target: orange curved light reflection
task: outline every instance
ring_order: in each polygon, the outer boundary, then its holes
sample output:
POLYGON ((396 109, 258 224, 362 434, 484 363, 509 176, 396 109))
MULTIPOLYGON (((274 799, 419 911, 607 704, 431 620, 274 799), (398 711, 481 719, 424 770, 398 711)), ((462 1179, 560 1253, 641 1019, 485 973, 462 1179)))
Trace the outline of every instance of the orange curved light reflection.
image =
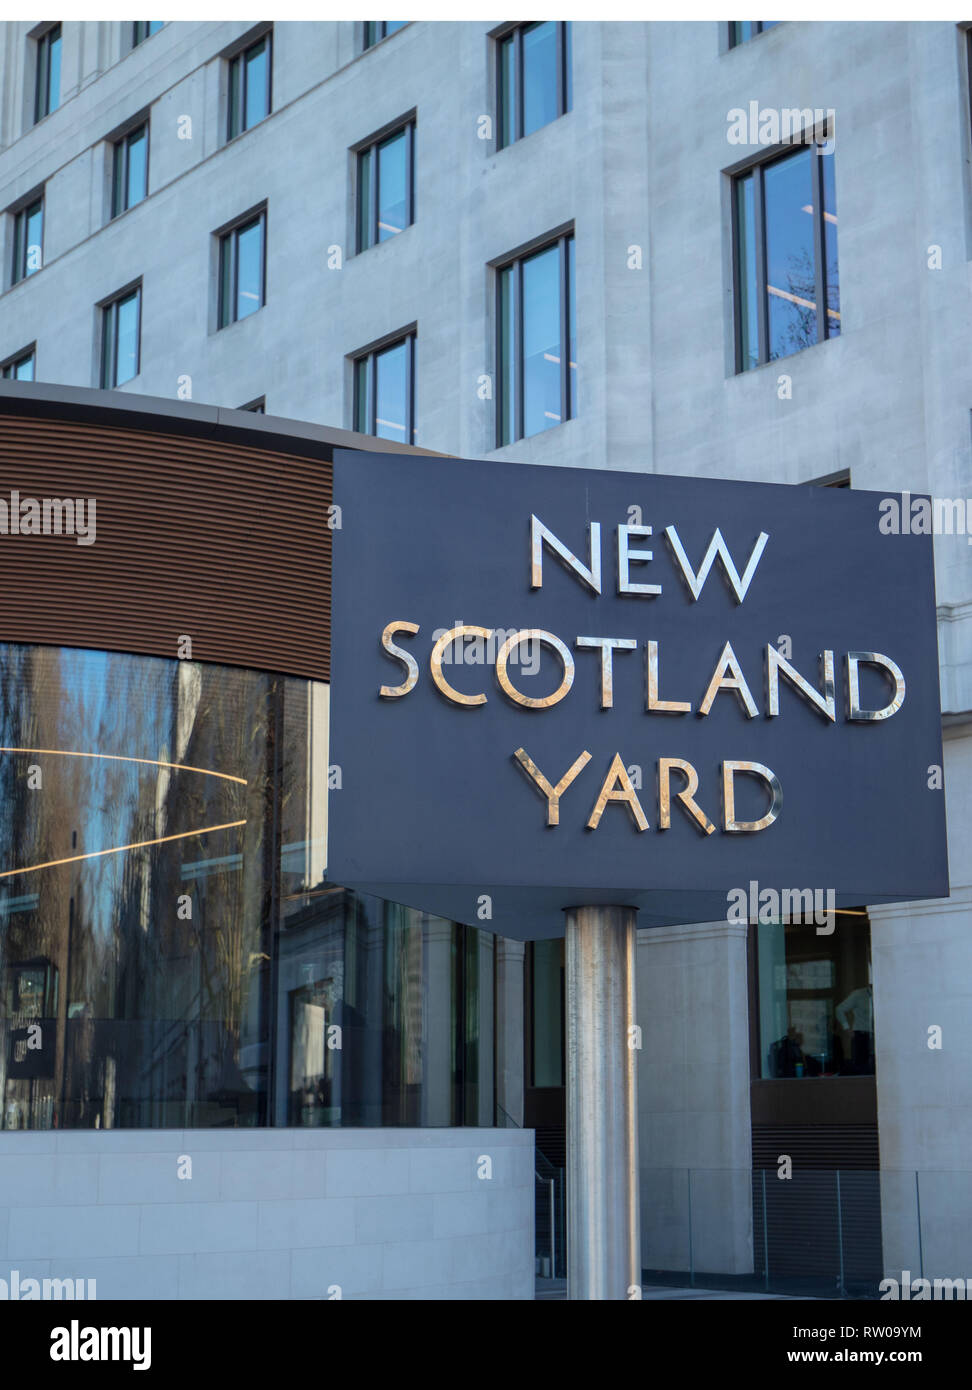
POLYGON ((53 755, 121 761, 164 768, 194 772, 246 785, 245 778, 208 769, 161 760, 80 751, 0 746, 0 753, 53 755))
POLYGON ((20 868, 0 872, 0 879, 26 874, 48 868, 60 866, 75 862, 161 844, 229 828, 235 828, 246 824, 246 819, 191 830, 157 838, 68 857, 20 868))

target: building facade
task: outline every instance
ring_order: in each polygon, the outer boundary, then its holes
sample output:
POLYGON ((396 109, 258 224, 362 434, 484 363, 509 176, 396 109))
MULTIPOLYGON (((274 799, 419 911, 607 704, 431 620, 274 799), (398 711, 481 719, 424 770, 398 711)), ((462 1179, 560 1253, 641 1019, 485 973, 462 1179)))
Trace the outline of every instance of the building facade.
MULTIPOLYGON (((328 23, 7 23, 0 31, 1 362, 5 377, 250 409, 467 457, 616 469, 631 473, 632 518, 651 520, 637 476, 655 472, 869 489, 891 498, 922 492, 972 508, 972 399, 966 364, 972 195, 968 32, 956 23, 328 23)), ((807 926, 724 921, 639 934, 642 1256, 646 1269, 738 1277, 813 1274, 851 1286, 919 1263, 943 1277, 960 1275, 972 1241, 967 1152, 972 1135, 972 1097, 966 1077, 972 895, 972 519, 950 506, 951 525, 935 541, 945 765, 914 790, 916 817, 929 796, 946 797, 952 890, 949 900, 840 914, 832 935, 807 926), (811 1246, 836 1207, 843 1215, 817 1268, 811 1246)), ((262 1125, 527 1125, 554 1171, 563 1133, 562 961, 555 943, 524 947, 426 922, 450 962, 449 999, 477 997, 468 1033, 450 1032, 449 1057, 467 1056, 466 1072, 396 1101, 362 1076, 345 1086, 342 1114, 283 1074, 256 1104, 262 1125), (496 1017, 493 1047, 482 1047, 485 1016, 496 1017)), ((303 968, 338 930, 347 972, 349 923, 395 913, 345 901, 290 937, 277 979, 299 994, 303 968)), ((252 1004, 237 993, 234 1067, 252 1080, 274 1055, 252 1004)), ((155 717, 168 742, 184 722, 175 664, 156 675, 155 717)), ((214 1123, 183 1088, 179 1126, 214 1123)), ((382 921, 386 950, 408 951, 400 925, 382 921)), ((28 1105, 31 1129, 51 1123, 41 1091, 28 1105)), ((132 1126, 147 1125, 138 1091, 128 1085, 132 1126)), ((194 990, 167 964, 159 988, 194 990)), ((403 980, 412 966, 384 958, 383 969, 403 980)), ((3 1110, 20 1126, 16 1086, 3 1110)), ((309 1038, 300 1008, 286 1026, 309 1038)), ((363 992, 364 1029, 379 1027, 363 992)), ((123 1049, 137 1071, 139 1041, 123 1049)), ((163 1104, 148 1081, 144 1105, 163 1104)))

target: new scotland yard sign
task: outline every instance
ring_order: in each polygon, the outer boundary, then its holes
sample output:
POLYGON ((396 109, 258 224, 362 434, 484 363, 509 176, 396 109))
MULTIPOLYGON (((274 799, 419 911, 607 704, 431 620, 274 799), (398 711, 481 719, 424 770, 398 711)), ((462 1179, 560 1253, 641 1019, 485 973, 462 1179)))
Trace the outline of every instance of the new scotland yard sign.
POLYGON ((832 891, 837 907, 942 896, 948 893, 942 760, 932 538, 882 534, 877 493, 437 458, 334 452, 334 490, 343 525, 333 533, 331 761, 342 773, 329 807, 328 879, 509 936, 529 939, 563 934, 563 908, 592 902, 637 905, 640 926, 725 919, 729 891, 749 883, 832 891))

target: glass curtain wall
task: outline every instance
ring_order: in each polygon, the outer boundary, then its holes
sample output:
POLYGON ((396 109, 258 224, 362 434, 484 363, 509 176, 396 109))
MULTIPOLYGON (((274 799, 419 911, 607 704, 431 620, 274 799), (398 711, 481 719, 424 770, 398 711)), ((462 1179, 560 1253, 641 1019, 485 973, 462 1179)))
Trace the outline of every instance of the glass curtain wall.
POLYGON ((392 904, 355 895, 325 882, 328 687, 316 683, 199 663, 0 644, 0 1128, 125 1128, 281 1125, 440 1125, 492 1123, 492 937, 392 904))
POLYGON ((874 1020, 869 921, 865 908, 836 913, 840 924, 833 934, 817 934, 815 926, 777 922, 757 925, 760 1040, 760 1076, 764 1079, 832 1078, 875 1074, 874 1020))

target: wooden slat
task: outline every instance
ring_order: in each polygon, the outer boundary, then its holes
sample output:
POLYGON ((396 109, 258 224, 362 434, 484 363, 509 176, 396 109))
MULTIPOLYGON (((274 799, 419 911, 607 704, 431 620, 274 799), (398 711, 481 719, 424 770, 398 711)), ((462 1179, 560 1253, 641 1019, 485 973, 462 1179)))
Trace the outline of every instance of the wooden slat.
POLYGON ((33 498, 95 497, 97 504, 97 542, 79 546, 74 536, 0 535, 0 641, 92 648, 176 658, 181 635, 192 637, 192 659, 329 680, 330 636, 331 534, 326 524, 333 483, 331 461, 161 432, 113 428, 71 421, 0 415, 0 498, 8 502, 11 490, 33 498))

